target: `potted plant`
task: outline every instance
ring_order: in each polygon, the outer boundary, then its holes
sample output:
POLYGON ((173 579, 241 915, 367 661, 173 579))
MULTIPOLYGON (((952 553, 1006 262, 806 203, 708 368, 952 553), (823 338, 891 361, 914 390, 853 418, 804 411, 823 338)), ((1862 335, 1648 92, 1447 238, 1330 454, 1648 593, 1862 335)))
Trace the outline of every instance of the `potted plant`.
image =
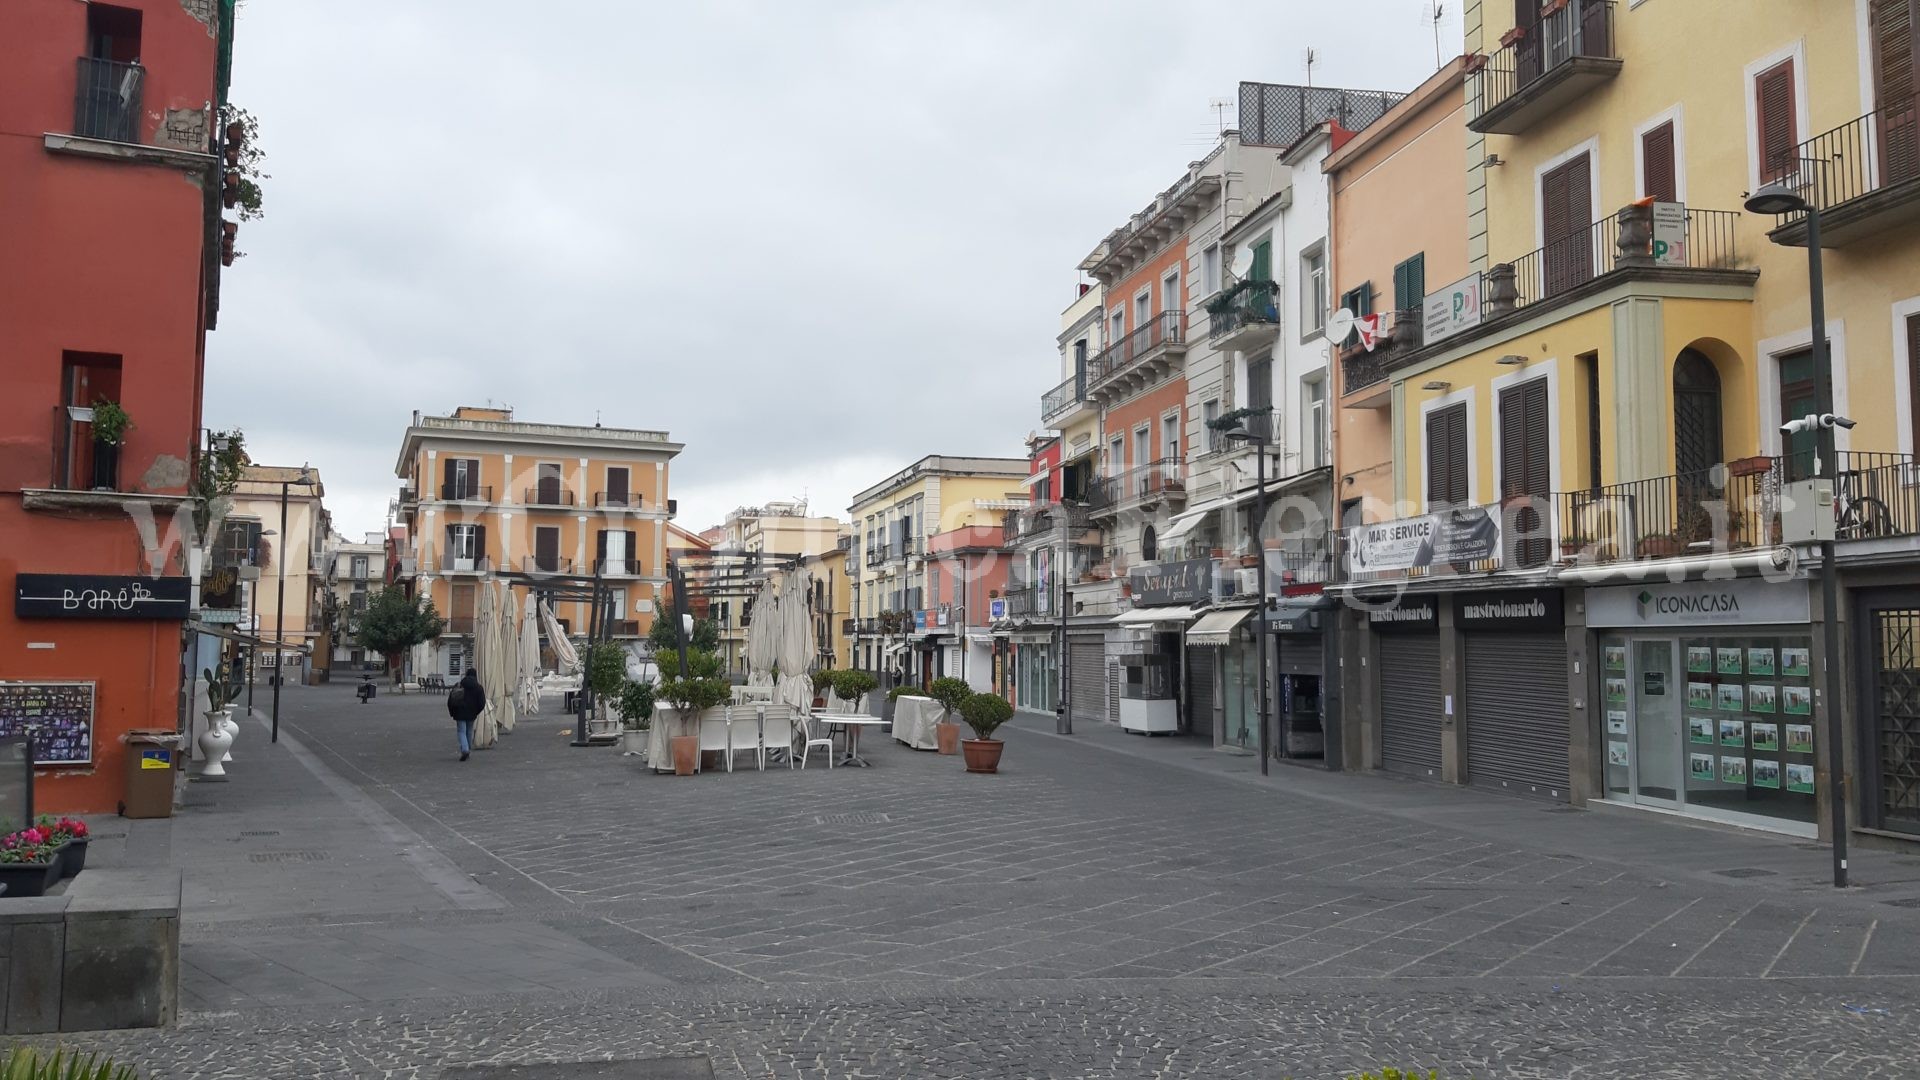
POLYGON ((203 668, 202 677, 206 684, 207 702, 205 729, 196 741, 201 751, 201 767, 198 775, 203 778, 226 779, 223 762, 231 760, 229 752, 237 730, 237 723, 229 727, 229 716, 232 705, 244 688, 237 681, 228 677, 226 664, 222 663, 218 668, 203 668))
POLYGON ((591 692, 595 714, 604 722, 608 716, 615 699, 621 692, 626 683, 627 654, 624 647, 609 641, 594 645, 587 654, 586 680, 591 692))
POLYGON ((964 680, 953 677, 941 677, 932 683, 929 692, 933 699, 941 704, 944 711, 942 720, 937 724, 935 730, 939 755, 950 756, 958 752, 961 726, 953 720, 954 711, 972 694, 972 689, 964 680))
POLYGON ((61 866, 60 845, 49 833, 37 827, 30 827, 0 838, 0 883, 6 886, 5 896, 9 898, 39 896, 58 881, 61 866))
MULTIPOLYGON (((672 715, 662 715, 661 720, 677 722, 669 745, 675 775, 692 775, 698 765, 699 753, 699 726, 701 715, 705 710, 727 703, 730 696, 730 687, 724 675, 724 662, 716 654, 697 649, 688 649, 685 675, 676 674, 663 679, 656 693, 658 699, 668 702, 672 709, 672 715)), ((677 669, 676 656, 669 654, 663 657, 669 670, 677 669)))
POLYGON ((82 820, 68 817, 54 818, 49 815, 41 815, 35 825, 60 846, 60 877, 65 878, 73 877, 83 870, 90 839, 88 827, 82 820))
POLYGON ((656 690, 650 681, 626 681, 615 698, 614 707, 620 718, 622 728, 623 754, 646 757, 651 731, 651 722, 656 690))
POLYGON ((117 402, 102 398, 93 405, 92 435, 94 443, 92 487, 96 490, 113 490, 117 488, 117 472, 119 452, 127 431, 132 426, 128 414, 117 402))
POLYGON ((960 709, 963 717, 976 736, 974 740, 963 740, 961 744, 966 763, 966 772, 996 774, 1004 743, 992 737, 997 728, 1011 718, 1014 709, 1005 699, 989 692, 979 692, 971 694, 961 702, 960 709))
POLYGON ((833 673, 832 685, 835 697, 848 703, 849 711, 857 711, 859 700, 866 694, 877 688, 879 682, 871 673, 857 670, 846 670, 833 673))
POLYGON ((829 669, 823 669, 813 672, 810 676, 813 694, 812 706, 817 709, 823 709, 826 705, 826 695, 830 692, 835 672, 829 669))

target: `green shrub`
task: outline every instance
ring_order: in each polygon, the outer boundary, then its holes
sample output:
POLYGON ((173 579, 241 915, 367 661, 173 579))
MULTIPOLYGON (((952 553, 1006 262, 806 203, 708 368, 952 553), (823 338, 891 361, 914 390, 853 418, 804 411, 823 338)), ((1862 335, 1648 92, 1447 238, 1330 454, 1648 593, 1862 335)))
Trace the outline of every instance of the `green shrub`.
POLYGON ((864 694, 869 693, 878 687, 878 681, 871 673, 855 670, 834 672, 832 683, 835 695, 843 701, 855 702, 864 694))
POLYGON ((830 669, 822 669, 812 673, 810 677, 813 691, 817 694, 825 694, 832 685, 834 677, 837 673, 830 669))
POLYGON ((950 722, 953 713, 972 693, 972 689, 964 680, 949 676, 935 679, 929 688, 929 695, 943 706, 950 722))
POLYGON ((691 648, 687 655, 687 675, 680 675, 677 653, 661 656, 662 679, 655 697, 677 707, 683 714, 726 704, 731 699, 731 688, 725 676, 725 663, 717 654, 691 648))
POLYGON ((595 694, 608 699, 618 694, 626 680, 626 664, 628 655, 624 647, 611 642, 603 642, 592 646, 587 659, 588 684, 595 694))
POLYGON ((622 686, 614 702, 614 708, 621 718, 623 727, 630 730, 646 730, 650 724, 656 693, 653 683, 629 681, 622 686))
POLYGON ((16 1047, 6 1052, 4 1058, 0 1058, 0 1080, 138 1080, 132 1066, 116 1065, 111 1060, 57 1050, 47 1057, 40 1051, 25 1047, 16 1047))
POLYGON ((917 686, 906 684, 891 689, 888 693, 888 701, 895 701, 904 696, 917 696, 924 697, 928 695, 917 686))
POLYGON ((995 730, 1013 716, 1013 707, 1003 698, 988 692, 971 693, 960 703, 961 715, 974 732, 978 740, 992 740, 995 730))

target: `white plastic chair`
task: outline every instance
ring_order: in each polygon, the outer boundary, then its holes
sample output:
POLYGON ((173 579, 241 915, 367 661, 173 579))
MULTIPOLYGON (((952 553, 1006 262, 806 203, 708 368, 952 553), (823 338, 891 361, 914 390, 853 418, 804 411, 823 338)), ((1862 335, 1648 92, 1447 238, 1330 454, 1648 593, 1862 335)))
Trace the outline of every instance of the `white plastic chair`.
POLYGON ((794 737, 796 733, 795 714, 791 706, 777 702, 759 708, 760 736, 763 755, 783 754, 790 768, 796 752, 794 748, 794 737))
POLYGON ((763 737, 764 723, 762 716, 765 706, 748 703, 728 706, 726 710, 728 733, 728 745, 726 751, 727 772, 732 772, 735 753, 750 752, 756 756, 757 768, 764 772, 766 745, 763 737))
MULTIPOLYGON (((826 747, 829 770, 833 769, 835 749, 830 735, 816 734, 818 721, 809 713, 802 718, 801 725, 804 731, 804 740, 800 754, 800 765, 804 769, 810 757, 811 750, 816 746, 826 747)), ((792 766, 792 755, 789 754, 789 765, 792 766)))
POLYGON ((708 710, 702 714, 698 724, 698 745, 701 756, 710 751, 720 751, 727 760, 727 769, 731 772, 730 737, 731 724, 728 714, 732 711, 730 706, 724 711, 708 710))

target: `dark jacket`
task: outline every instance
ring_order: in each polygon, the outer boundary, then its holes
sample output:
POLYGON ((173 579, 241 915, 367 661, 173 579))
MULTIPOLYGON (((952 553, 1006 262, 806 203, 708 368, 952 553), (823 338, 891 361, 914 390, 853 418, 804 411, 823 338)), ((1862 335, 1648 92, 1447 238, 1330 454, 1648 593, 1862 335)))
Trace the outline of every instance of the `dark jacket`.
POLYGON ((457 721, 473 721, 484 711, 486 700, 485 693, 474 674, 468 673, 448 696, 448 708, 450 716, 457 721))

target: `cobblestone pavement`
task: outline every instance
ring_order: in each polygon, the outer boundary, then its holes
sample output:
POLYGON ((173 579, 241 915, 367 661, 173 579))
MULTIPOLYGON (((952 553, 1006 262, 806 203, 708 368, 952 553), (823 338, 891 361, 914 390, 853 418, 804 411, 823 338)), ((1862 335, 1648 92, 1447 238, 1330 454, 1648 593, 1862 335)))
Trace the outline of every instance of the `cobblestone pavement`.
MULTIPOLYGON (((298 752, 325 786, 294 811, 334 833, 302 837, 303 851, 372 850, 371 861, 338 867, 393 884, 302 906, 276 902, 271 877, 237 885, 242 901, 190 919, 183 934, 190 1012, 175 1031, 102 1034, 84 1039, 167 1077, 437 1076, 458 1065, 707 1054, 721 1077, 1323 1077, 1377 1062, 1483 1077, 1915 1076, 1920 1065, 1920 857, 1862 854, 1863 890, 1820 889, 1820 855, 1791 840, 1701 828, 1643 814, 1583 812, 1375 777, 1328 776, 1283 768, 1264 786, 1233 776, 1231 760, 1181 741, 1011 733, 1002 776, 966 776, 958 762, 875 738, 865 744, 876 768, 656 777, 610 750, 568 748, 563 718, 532 716, 497 748, 458 765, 439 700, 411 698, 355 707, 345 687, 291 694, 288 748, 253 739, 214 808, 190 809, 175 827, 234 829, 300 789, 296 772, 252 786, 298 752)), ((169 855, 210 898, 254 863, 210 862, 176 840, 169 855)))

